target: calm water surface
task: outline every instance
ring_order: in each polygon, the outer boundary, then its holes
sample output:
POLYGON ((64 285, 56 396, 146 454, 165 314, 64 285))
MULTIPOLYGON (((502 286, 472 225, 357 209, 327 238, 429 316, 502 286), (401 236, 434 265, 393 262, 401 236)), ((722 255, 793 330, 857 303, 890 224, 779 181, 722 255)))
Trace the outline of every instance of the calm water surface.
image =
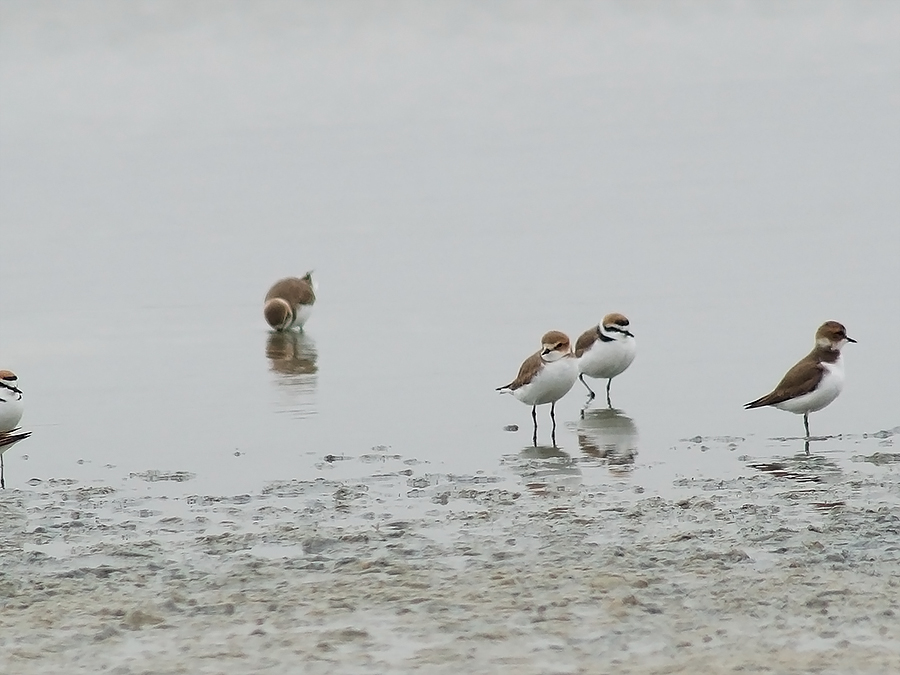
MULTIPOLYGON (((16 370, 29 399, 24 423, 35 435, 6 454, 9 487, 24 488, 32 477, 114 482, 146 470, 193 472, 198 478, 170 491, 237 493, 276 479, 350 475, 360 467, 322 459, 386 451, 427 463, 433 472, 518 477, 509 464, 555 453, 530 447, 530 409, 493 389, 508 382, 547 329, 562 329, 574 338, 611 310, 629 315, 640 347, 635 364, 613 384, 613 403, 623 414, 595 413, 580 421, 581 384, 557 406, 560 457, 586 460, 613 449, 638 452, 632 459, 569 466, 577 481, 620 479, 652 491, 665 491, 675 478, 753 472, 745 459, 797 453, 801 443, 770 440, 802 432, 801 418, 775 410, 742 411, 741 404, 766 392, 811 345, 815 328, 826 319, 842 320, 859 343, 846 349, 847 387, 837 402, 811 419, 814 434, 860 434, 900 425, 897 290, 900 286, 900 6, 888 3, 442 3, 219 3, 77 4, 3 2, 0 30, 0 365, 16 370), (317 308, 303 336, 271 336, 261 316, 262 297, 275 278, 311 269, 320 283, 317 308), (696 435, 743 437, 735 449, 680 442, 696 435)), ((847 468, 853 451, 846 442, 813 445, 847 468)), ((541 444, 549 443, 548 409, 540 410, 541 444)))

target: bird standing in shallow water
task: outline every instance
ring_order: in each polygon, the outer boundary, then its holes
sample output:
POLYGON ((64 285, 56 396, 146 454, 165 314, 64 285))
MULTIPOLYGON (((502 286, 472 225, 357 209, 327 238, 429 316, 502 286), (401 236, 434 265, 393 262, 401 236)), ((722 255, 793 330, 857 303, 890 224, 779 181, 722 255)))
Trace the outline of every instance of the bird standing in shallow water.
POLYGON ((315 292, 315 285, 312 279, 312 272, 308 272, 303 278, 290 277, 279 280, 269 290, 265 298, 264 315, 267 322, 273 329, 282 331, 297 328, 301 329, 309 318, 316 299, 315 292))
POLYGON ((802 414, 807 442, 810 437, 808 417, 811 412, 819 411, 834 401, 841 392, 844 384, 844 368, 841 350, 847 343, 857 343, 854 339, 848 337, 844 325, 835 321, 827 321, 818 328, 815 338, 815 345, 811 352, 788 371, 772 392, 745 405, 745 409, 771 406, 797 414, 802 414))
POLYGON ((624 315, 617 313, 606 314, 600 324, 585 331, 576 341, 575 354, 578 360, 579 378, 588 390, 589 394, 588 404, 594 399, 595 393, 584 380, 584 375, 595 378, 607 378, 607 406, 612 408, 610 392, 611 380, 629 367, 636 354, 636 341, 629 329, 630 322, 624 315))
POLYGON ((537 446, 537 428, 536 405, 551 403, 552 441, 556 446, 555 433, 556 428, 555 415, 555 403, 570 390, 578 376, 577 362, 572 352, 569 338, 561 331, 551 331, 542 336, 542 348, 522 363, 517 376, 510 384, 497 388, 500 393, 509 393, 522 402, 532 406, 532 415, 534 427, 533 444, 537 446))
POLYGON ((3 453, 14 444, 29 437, 32 432, 23 432, 18 429, 17 425, 24 411, 22 391, 18 388, 18 377, 10 370, 0 370, 0 488, 5 488, 5 482, 3 458, 3 453))

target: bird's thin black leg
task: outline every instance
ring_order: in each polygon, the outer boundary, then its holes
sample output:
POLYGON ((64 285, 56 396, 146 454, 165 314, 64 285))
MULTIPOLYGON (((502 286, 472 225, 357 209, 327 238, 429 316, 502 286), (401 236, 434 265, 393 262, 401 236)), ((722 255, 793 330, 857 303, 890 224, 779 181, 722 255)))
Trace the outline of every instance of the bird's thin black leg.
POLYGON ((537 444, 537 426, 536 409, 536 405, 532 407, 533 429, 533 444, 536 448, 537 444))
POLYGON ((612 378, 608 379, 606 391, 607 395, 607 399, 608 407, 612 408, 610 392, 610 390, 612 378))
POLYGON ((808 413, 804 413, 803 420, 804 418, 804 424, 806 435, 806 439, 810 439, 810 433, 808 421, 808 413))
POLYGON ((5 469, 3 459, 3 455, 4 454, 0 453, 0 489, 5 489, 5 469))
POLYGON ((556 447, 555 430, 556 432, 555 407, 555 402, 551 402, 551 409, 550 414, 552 422, 552 427, 551 438, 553 446, 556 447))
POLYGON ((583 374, 579 374, 579 378, 584 385, 587 389, 589 393, 589 401, 591 400, 595 397, 595 393, 587 384, 584 378, 583 374))
POLYGON ((584 385, 587 389, 589 393, 588 398, 583 407, 581 408, 580 415, 582 419, 585 417, 585 412, 589 407, 592 401, 596 396, 594 391, 587 384, 584 378, 583 374, 579 374, 579 378, 584 385))

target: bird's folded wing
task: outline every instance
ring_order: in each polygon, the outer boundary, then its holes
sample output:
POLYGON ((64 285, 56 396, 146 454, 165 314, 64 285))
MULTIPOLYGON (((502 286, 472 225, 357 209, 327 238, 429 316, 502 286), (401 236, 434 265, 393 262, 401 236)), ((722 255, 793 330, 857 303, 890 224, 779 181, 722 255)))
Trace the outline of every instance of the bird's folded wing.
POLYGON ((746 405, 747 408, 752 408, 777 404, 803 395, 812 392, 819 384, 824 374, 824 369, 817 360, 804 359, 791 368, 772 392, 746 405))
POLYGON ((21 432, 18 427, 7 432, 0 433, 0 448, 6 447, 11 445, 30 436, 32 432, 21 432))
POLYGON ((540 352, 536 352, 525 360, 522 364, 515 380, 506 386, 498 388, 498 390, 505 389, 512 391, 516 390, 532 381, 535 376, 543 367, 543 363, 540 352))
POLYGON ((269 291, 266 297, 266 301, 273 298, 278 297, 285 299, 290 305, 295 306, 298 304, 313 304, 316 298, 311 283, 305 279, 289 278, 278 281, 269 291))
POLYGON ((577 340, 575 346, 575 356, 580 358, 586 350, 590 348, 593 343, 598 339, 598 331, 596 327, 592 327, 583 333, 577 340))

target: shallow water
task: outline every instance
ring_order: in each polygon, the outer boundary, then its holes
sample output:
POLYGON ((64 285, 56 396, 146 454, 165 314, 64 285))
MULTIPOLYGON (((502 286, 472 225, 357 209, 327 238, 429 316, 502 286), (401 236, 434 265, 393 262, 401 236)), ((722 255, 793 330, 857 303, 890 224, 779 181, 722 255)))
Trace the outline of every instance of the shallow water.
POLYGON ((900 186, 900 9, 888 3, 602 3, 444 3, 438 6, 396 3, 157 3, 141 5, 0 2, 0 251, 0 366, 17 371, 28 398, 23 425, 35 434, 4 455, 8 488, 40 493, 52 478, 109 488, 184 515, 190 500, 262 495, 287 480, 388 486, 379 503, 415 518, 454 503, 461 485, 484 485, 529 499, 586 493, 598 486, 630 499, 684 500, 737 478, 864 482, 867 489, 831 500, 896 508, 895 492, 876 490, 877 478, 894 481, 900 366, 896 356, 900 186), (613 413, 597 402, 583 419, 581 384, 557 405, 557 448, 551 447, 548 410, 541 409, 539 448, 532 448, 529 409, 493 389, 509 381, 549 328, 576 336, 612 310, 627 314, 638 340, 637 360, 612 386, 613 413), (847 386, 838 401, 811 417, 811 455, 803 454, 801 418, 776 410, 743 411, 742 404, 764 393, 810 348, 815 327, 828 318, 842 321, 859 344, 846 348, 847 386), (303 335, 271 335, 262 319, 262 298, 274 279, 311 270, 320 284, 316 309, 303 335))

